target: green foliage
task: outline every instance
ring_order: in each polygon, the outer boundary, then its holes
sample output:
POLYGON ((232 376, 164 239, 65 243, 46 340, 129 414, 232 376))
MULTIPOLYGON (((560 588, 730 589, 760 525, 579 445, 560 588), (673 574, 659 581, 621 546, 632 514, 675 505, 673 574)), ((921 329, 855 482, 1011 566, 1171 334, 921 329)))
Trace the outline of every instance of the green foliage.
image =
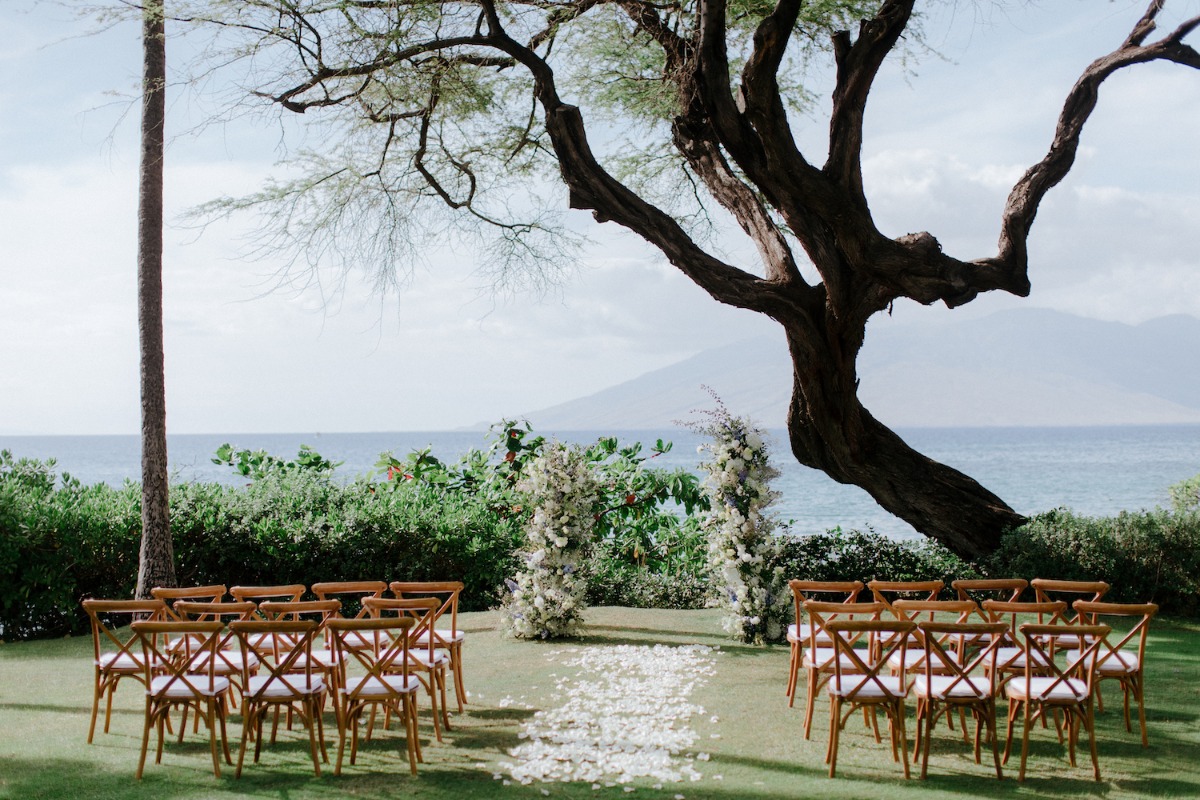
POLYGON ((85 622, 79 616, 78 600, 84 596, 131 597, 136 579, 140 529, 140 486, 130 483, 117 490, 103 484, 85 487, 65 473, 58 489, 53 460, 45 462, 14 458, 8 450, 0 453, 0 639, 18 639, 83 631, 85 622))
POLYGON ((1200 511, 1200 474, 1168 487, 1173 509, 1176 513, 1183 514, 1190 512, 1200 511))
POLYGON ((953 579, 981 577, 981 572, 937 543, 925 540, 897 542, 873 531, 846 531, 836 528, 825 533, 799 537, 789 537, 784 544, 783 560, 786 578, 791 579, 822 580, 860 580, 865 583, 875 579, 897 581, 943 579, 948 587, 953 579))
POLYGON ((1200 512, 1173 513, 1163 510, 1122 512, 1115 517, 1094 518, 1078 515, 1063 508, 1037 516, 1006 537, 988 565, 992 574, 1077 580, 1104 580, 1113 587, 1104 599, 1116 602, 1157 602, 1165 612, 1193 615, 1200 611, 1200 512))
POLYGON ((264 450, 251 451, 246 449, 236 450, 232 444, 224 443, 218 448, 212 461, 214 464, 231 466, 238 474, 257 480, 274 473, 304 470, 320 473, 334 471, 342 462, 332 462, 324 458, 308 445, 301 445, 297 457, 294 461, 288 461, 269 454, 264 450))

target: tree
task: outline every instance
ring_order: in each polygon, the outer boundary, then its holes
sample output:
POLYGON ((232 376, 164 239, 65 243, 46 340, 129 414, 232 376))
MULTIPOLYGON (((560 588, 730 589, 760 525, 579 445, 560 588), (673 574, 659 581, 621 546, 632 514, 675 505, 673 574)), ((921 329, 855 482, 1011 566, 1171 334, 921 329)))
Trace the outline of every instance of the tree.
POLYGON ((272 247, 288 246, 310 263, 330 253, 371 266, 383 278, 419 234, 442 234, 448 228, 428 201, 493 230, 501 281, 520 275, 511 265, 552 263, 557 243, 552 223, 519 190, 536 196, 547 167, 566 185, 570 207, 622 225, 660 250, 671 264, 720 302, 765 314, 782 325, 795 369, 788 422, 791 449, 800 462, 867 491, 886 509, 967 558, 986 555, 1023 517, 971 478, 921 455, 871 415, 858 399, 856 364, 868 320, 902 298, 957 307, 988 291, 1029 294, 1027 238, 1042 199, 1069 171, 1102 82, 1121 68, 1158 59, 1200 69, 1200 55, 1183 41, 1200 23, 1196 17, 1152 41, 1163 3, 1154 0, 1118 48, 1090 63, 1066 97, 1050 149, 1014 184, 1002 214, 997 253, 969 260, 952 257, 928 231, 891 238, 876 228, 864 188, 861 161, 867 96, 886 58, 920 42, 913 1, 689 0, 653 4, 639 0, 241 0, 233 3, 197 0, 187 17, 231 38, 221 63, 247 63, 252 94, 289 113, 308 114, 337 127, 322 151, 299 154, 301 177, 271 184, 254 196, 217 204, 220 211, 254 208, 265 213, 272 247), (835 64, 826 160, 820 165, 803 153, 792 132, 792 114, 805 103, 804 65, 827 49, 835 64), (702 225, 717 208, 728 214, 755 244, 761 264, 757 273, 729 263, 703 246, 702 225), (820 278, 805 279, 805 257, 820 278), (595 110, 586 122, 581 103, 595 110))
POLYGON ((140 387, 142 423, 142 529, 136 597, 149 597, 149 590, 156 586, 175 586, 175 578, 172 541, 169 520, 169 498, 163 333, 162 275, 163 269, 163 183, 166 72, 164 8, 161 2, 149 0, 142 11, 143 69, 138 224, 138 322, 140 352, 140 387))

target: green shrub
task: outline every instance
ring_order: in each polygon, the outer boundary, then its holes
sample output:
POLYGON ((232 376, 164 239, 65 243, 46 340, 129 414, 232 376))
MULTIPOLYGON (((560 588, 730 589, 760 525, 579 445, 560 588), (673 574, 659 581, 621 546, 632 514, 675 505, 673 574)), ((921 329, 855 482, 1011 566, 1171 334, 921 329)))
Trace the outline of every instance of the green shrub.
POLYGON ((1194 616, 1200 609, 1200 511, 1173 514, 1164 510, 1122 512, 1115 517, 1091 518, 1060 509, 1039 515, 1003 539, 1001 547, 988 563, 992 574, 1076 580, 1104 580, 1112 587, 1104 599, 1116 602, 1157 602, 1163 611, 1194 616))
POLYGON ((783 561, 786 579, 824 580, 833 581, 860 580, 866 583, 872 580, 904 581, 942 579, 948 587, 953 579, 980 577, 980 571, 937 543, 927 540, 895 541, 873 531, 846 531, 836 528, 824 533, 786 539, 784 547, 783 561))

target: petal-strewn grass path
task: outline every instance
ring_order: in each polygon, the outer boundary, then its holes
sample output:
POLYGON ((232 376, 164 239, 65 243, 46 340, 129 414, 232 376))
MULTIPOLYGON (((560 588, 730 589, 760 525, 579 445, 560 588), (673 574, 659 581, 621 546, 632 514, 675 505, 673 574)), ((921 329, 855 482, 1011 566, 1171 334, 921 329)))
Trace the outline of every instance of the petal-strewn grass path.
MULTIPOLYGON (((811 741, 801 738, 801 708, 787 709, 785 694, 787 648, 751 648, 729 642, 721 632, 718 611, 589 610, 586 637, 570 643, 530 643, 504 639, 495 612, 461 615, 468 633, 465 678, 473 698, 443 743, 434 742, 426 708, 421 709, 425 761, 415 779, 409 776, 398 729, 376 736, 341 777, 313 775, 301 729, 286 733, 235 781, 231 767, 214 779, 205 736, 189 734, 183 745, 168 741, 161 765, 148 764, 143 782, 134 781, 143 705, 136 682, 124 682, 117 694, 111 734, 97 732, 95 745, 85 744, 91 697, 91 646, 89 638, 0 644, 0 798, 144 798, 152 800, 203 798, 474 798, 740 798, 836 798, 1101 797, 1200 797, 1200 626, 1156 619, 1151 634, 1147 683, 1150 748, 1123 728, 1115 684, 1106 686, 1107 712, 1097 717, 1102 783, 1093 783, 1086 755, 1073 770, 1051 729, 1034 731, 1027 783, 1015 782, 1016 762, 997 783, 988 763, 976 765, 958 733, 942 728, 933 742, 928 781, 904 780, 885 747, 852 721, 842 739, 836 780, 825 778, 826 704, 821 700, 811 741)), ((337 753, 332 715, 325 717, 331 757, 337 753)), ((234 712, 229 736, 236 751, 240 717, 234 712)))

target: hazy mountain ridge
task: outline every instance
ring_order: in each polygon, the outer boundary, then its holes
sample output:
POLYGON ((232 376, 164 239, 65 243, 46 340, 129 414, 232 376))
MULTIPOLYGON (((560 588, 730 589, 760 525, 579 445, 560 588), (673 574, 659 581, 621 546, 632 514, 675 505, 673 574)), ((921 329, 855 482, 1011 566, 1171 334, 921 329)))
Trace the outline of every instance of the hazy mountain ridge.
MULTIPOLYGON (((869 329, 859 364, 861 399, 876 417, 890 425, 918 427, 1043 426, 1200 423, 1200 370, 1193 368, 1200 350, 1200 319, 1184 315, 1166 316, 1135 326, 1084 318, 1044 309, 1022 309, 959 322, 869 329)), ((582 398, 526 414, 540 430, 662 428, 694 416, 692 411, 714 406, 701 385, 711 386, 734 413, 748 415, 769 427, 783 427, 791 386, 791 370, 783 338, 759 338, 705 351, 688 359, 582 398)))

